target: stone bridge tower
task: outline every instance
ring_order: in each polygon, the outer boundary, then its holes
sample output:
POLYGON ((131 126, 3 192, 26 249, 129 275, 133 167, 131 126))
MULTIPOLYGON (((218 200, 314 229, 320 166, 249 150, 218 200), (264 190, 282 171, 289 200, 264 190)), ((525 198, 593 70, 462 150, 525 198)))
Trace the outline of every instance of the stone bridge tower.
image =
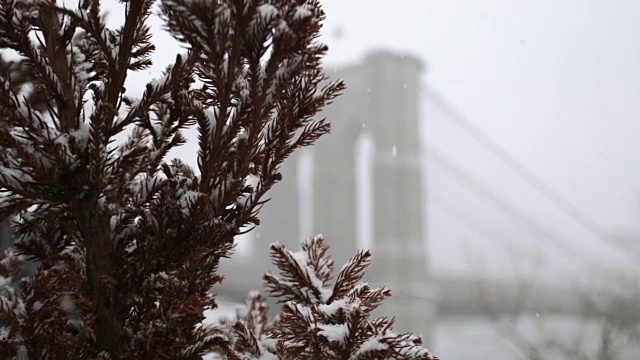
MULTIPOLYGON (((295 249, 301 238, 323 233, 331 246, 338 268, 361 246, 356 240, 365 238, 366 246, 373 248, 374 260, 366 279, 375 284, 384 284, 392 288, 394 296, 380 312, 396 316, 398 331, 414 331, 429 337, 434 303, 428 285, 424 246, 424 216, 422 151, 419 132, 418 99, 419 82, 423 66, 417 59, 385 53, 377 53, 369 56, 360 64, 338 70, 328 69, 331 79, 344 78, 348 90, 322 113, 332 122, 332 133, 320 140, 313 148, 293 159, 283 168, 284 181, 269 193, 272 199, 261 212, 262 225, 257 228, 258 241, 254 242, 254 255, 262 257, 269 243, 279 241, 295 249), (365 137, 374 145, 364 150, 358 146, 365 137)), ((253 264, 264 263, 254 258, 253 264)))

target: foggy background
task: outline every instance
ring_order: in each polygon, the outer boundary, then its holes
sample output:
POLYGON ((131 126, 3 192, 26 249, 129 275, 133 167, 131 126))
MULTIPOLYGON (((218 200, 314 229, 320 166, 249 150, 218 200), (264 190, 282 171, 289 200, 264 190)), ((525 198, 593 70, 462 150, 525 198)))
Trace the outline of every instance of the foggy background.
MULTIPOLYGON (((637 38, 640 15, 640 1, 539 1, 323 0, 327 18, 322 39, 330 48, 326 61, 327 72, 362 62, 369 54, 382 51, 419 59, 425 66, 418 90, 426 193, 424 251, 428 276, 440 287, 434 318, 424 319, 431 326, 425 342, 441 359, 636 359, 640 357, 637 301, 640 285, 640 226, 637 220, 640 213, 640 100, 640 43, 637 38), (546 298, 548 293, 538 289, 537 284, 555 289, 550 297, 573 303, 572 313, 548 313, 530 298, 546 298), (463 305, 447 307, 451 299, 459 299, 463 305)), ((179 48, 155 21, 154 40, 159 45, 154 69, 131 76, 128 89, 141 92, 145 83, 173 60, 179 48)), ((178 155, 195 166, 195 143, 178 151, 178 155)), ((255 239, 240 243, 240 254, 259 241, 267 243, 282 239, 255 239)))
MULTIPOLYGON (((527 168, 598 224, 612 243, 619 236, 633 236, 640 231, 637 220, 640 213, 640 168, 636 165, 640 159, 640 123, 636 120, 640 112, 640 43, 636 38, 640 16, 640 3, 633 1, 397 1, 330 1, 323 1, 327 15, 325 40, 330 46, 328 61, 334 63, 356 61, 372 49, 387 49, 415 55, 428 64, 423 83, 446 100, 455 112, 465 117, 527 168)), ((597 253, 611 247, 596 239, 578 224, 559 215, 553 205, 541 200, 536 191, 507 175, 508 171, 480 146, 472 141, 462 129, 425 118, 423 135, 426 141, 471 171, 474 176, 487 182, 512 203, 523 207, 549 229, 567 236, 581 238, 576 243, 597 253)))
MULTIPOLYGON (((324 1, 327 17, 325 39, 330 46, 328 63, 355 63, 374 49, 413 55, 428 65, 423 77, 422 132, 425 148, 425 165, 427 196, 427 221, 426 250, 430 275, 436 278, 485 276, 489 279, 511 280, 521 290, 501 291, 489 286, 487 299, 495 298, 495 293, 505 293, 512 298, 532 296, 534 279, 578 291, 564 293, 582 303, 603 302, 610 311, 637 312, 638 276, 640 253, 638 217, 640 213, 640 173, 639 76, 640 44, 636 38, 640 16, 640 3, 633 1, 365 1, 324 1)), ((433 348, 442 358, 479 359, 486 355, 499 359, 573 358, 580 359, 634 359, 640 357, 637 345, 637 321, 613 336, 606 335, 614 316, 587 316, 593 321, 577 321, 533 311, 527 316, 496 315, 494 311, 485 311, 487 322, 472 316, 437 318, 433 348)))

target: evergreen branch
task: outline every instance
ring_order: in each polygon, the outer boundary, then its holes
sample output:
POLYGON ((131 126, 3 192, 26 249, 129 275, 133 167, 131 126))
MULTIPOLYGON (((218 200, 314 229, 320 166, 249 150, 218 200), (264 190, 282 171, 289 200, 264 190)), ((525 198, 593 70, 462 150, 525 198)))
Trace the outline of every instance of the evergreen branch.
POLYGON ((341 297, 345 295, 361 280, 364 275, 364 270, 371 264, 371 252, 368 250, 361 250, 342 267, 339 273, 333 289, 332 299, 341 297))

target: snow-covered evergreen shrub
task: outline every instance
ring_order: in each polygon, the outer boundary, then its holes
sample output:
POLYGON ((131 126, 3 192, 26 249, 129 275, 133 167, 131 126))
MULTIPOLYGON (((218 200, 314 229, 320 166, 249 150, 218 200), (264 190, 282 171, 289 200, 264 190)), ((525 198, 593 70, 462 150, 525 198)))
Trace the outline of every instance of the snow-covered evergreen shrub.
POLYGON ((198 359, 222 341, 215 330, 199 326, 205 308, 216 306, 208 290, 222 278, 216 272, 220 258, 229 254, 235 237, 243 227, 255 225, 266 192, 280 180, 279 166, 296 149, 309 145, 330 130, 328 124, 313 117, 344 89, 341 82, 328 83, 319 65, 327 47, 317 41, 324 14, 316 0, 124 0, 125 20, 121 27, 108 28, 100 0, 61 2, 46 0, 0 0, 0 50, 16 59, 3 58, 0 68, 0 222, 11 221, 18 252, 40 263, 34 276, 23 281, 18 292, 4 286, 0 306, 0 356, 36 359, 198 359), (150 82, 140 98, 134 98, 124 87, 128 73, 149 68, 155 48, 147 20, 156 4, 169 32, 187 48, 159 78, 150 82), (197 173, 178 160, 165 159, 169 150, 185 143, 183 129, 195 126, 198 132, 197 173), (128 135, 124 143, 114 141, 128 135))
POLYGON ((211 352, 230 358, 333 359, 430 358, 415 336, 393 334, 389 319, 367 319, 371 311, 390 293, 385 289, 372 289, 359 282, 370 255, 362 251, 339 274, 335 285, 329 286, 332 264, 320 239, 310 240, 301 253, 290 253, 276 244, 272 251, 283 278, 265 277, 273 295, 285 301, 279 321, 267 323, 263 299, 254 294, 241 321, 227 327, 202 325, 204 310, 216 307, 210 288, 223 279, 216 271, 221 257, 229 256, 240 229, 259 224, 257 216, 267 191, 281 179, 280 165, 293 151, 312 144, 329 130, 329 124, 314 116, 344 90, 342 82, 327 82, 319 64, 327 49, 317 41, 324 14, 317 0, 159 0, 159 9, 169 32, 187 48, 160 77, 148 83, 141 98, 134 98, 124 87, 128 73, 151 67, 154 46, 147 21, 156 0, 124 0, 125 20, 121 27, 108 28, 100 0, 79 0, 77 7, 51 0, 0 0, 0 222, 12 223, 16 251, 5 252, 0 260, 0 358, 39 359, 198 359, 211 352), (197 127, 197 172, 178 159, 167 159, 168 151, 187 142, 182 133, 188 127, 197 127), (22 261, 16 254, 39 263, 34 276, 17 281, 22 261), (9 51, 15 60, 2 57, 9 51))
POLYGON ((278 243, 271 245, 271 256, 279 271, 279 276, 268 273, 263 277, 271 295, 283 304, 279 315, 273 323, 267 320, 268 309, 264 298, 256 292, 249 294, 244 311, 238 311, 237 321, 227 321, 217 325, 229 340, 222 352, 230 359, 307 359, 328 360, 341 359, 356 360, 379 359, 437 359, 422 344, 421 338, 410 333, 400 334, 392 332, 393 320, 385 317, 371 318, 372 313, 391 293, 386 287, 373 288, 361 281, 365 270, 371 261, 371 253, 367 250, 358 251, 338 272, 335 282, 331 282, 334 270, 333 260, 327 254, 329 247, 320 235, 302 242, 300 251, 294 253, 278 243))

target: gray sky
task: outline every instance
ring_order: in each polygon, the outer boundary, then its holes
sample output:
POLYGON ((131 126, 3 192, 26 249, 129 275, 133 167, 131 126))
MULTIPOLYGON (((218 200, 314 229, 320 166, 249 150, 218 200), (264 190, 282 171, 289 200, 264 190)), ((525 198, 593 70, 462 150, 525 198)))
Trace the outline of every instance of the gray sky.
MULTIPOLYGON (((640 3, 635 1, 527 1, 401 0, 392 2, 377 0, 324 0, 327 16, 325 41, 330 44, 329 63, 356 62, 373 49, 388 49, 414 55, 429 64, 423 82, 440 94, 459 112, 480 127, 485 133, 554 189, 611 233, 639 231, 640 209, 640 125, 636 119, 640 113, 640 43, 635 38, 640 17, 640 3)), ((430 116, 434 113, 427 110, 425 139, 473 173, 478 179, 491 185, 495 192, 528 214, 573 249, 584 248, 587 257, 611 256, 611 262, 623 261, 611 249, 544 199, 459 128, 447 122, 447 117, 430 116)), ((460 259, 434 260, 436 268, 451 264, 455 267, 474 256, 483 243, 473 231, 452 233, 459 224, 449 223, 436 213, 432 218, 432 252, 458 254, 460 259)), ((474 195, 455 189, 433 175, 431 189, 471 210, 482 211, 479 205, 470 200, 474 195)), ((518 228, 509 229, 487 218, 485 225, 503 234, 507 241, 529 236, 534 241, 524 243, 523 250, 531 254, 536 240, 518 228)))
MULTIPOLYGON (((640 211, 640 127, 637 120, 640 110, 640 45, 636 38, 640 16, 640 1, 528 1, 400 0, 391 2, 379 0, 325 0, 327 41, 331 46, 328 60, 336 63, 356 61, 372 49, 393 49, 412 54, 426 61, 429 68, 425 81, 519 160, 610 231, 635 228, 640 211)), ((464 152, 452 143, 447 150, 464 163, 464 152)))

